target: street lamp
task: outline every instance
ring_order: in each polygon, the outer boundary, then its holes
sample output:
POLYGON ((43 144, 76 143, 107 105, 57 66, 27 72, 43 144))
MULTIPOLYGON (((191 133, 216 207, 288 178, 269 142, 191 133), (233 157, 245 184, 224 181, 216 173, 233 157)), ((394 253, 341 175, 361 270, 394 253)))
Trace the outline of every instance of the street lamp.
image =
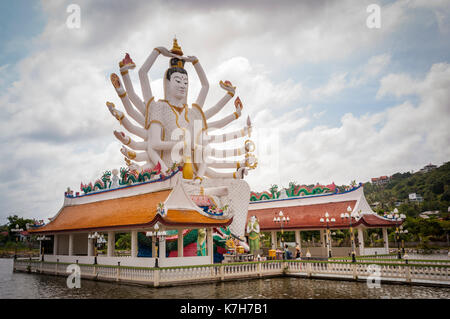
POLYGON ((355 220, 359 219, 360 215, 357 211, 353 211, 351 207, 349 206, 348 205, 347 212, 348 213, 341 213, 341 218, 342 220, 346 220, 346 218, 349 222, 351 238, 352 256, 352 262, 356 262, 356 250, 355 246, 353 230, 352 225, 352 218, 356 219, 355 220))
POLYGON ((39 236, 35 239, 38 240, 40 242, 41 252, 41 261, 44 261, 44 247, 42 243, 44 241, 46 241, 52 239, 49 237, 44 236, 46 235, 41 235, 43 236, 39 236))
POLYGON ((281 233, 281 244, 283 250, 283 226, 288 223, 289 223, 290 219, 289 216, 284 216, 283 212, 281 210, 278 214, 278 217, 276 214, 273 220, 276 223, 280 223, 281 233))
MULTIPOLYGON (((408 232, 408 230, 407 229, 403 229, 403 226, 401 225, 396 229, 398 229, 398 233, 400 236, 402 245, 401 252, 402 255, 405 255, 404 239, 403 234, 407 234, 408 232)), ((400 257, 398 258, 401 258, 400 254, 400 250, 398 247, 398 254, 400 257)))
POLYGON ((96 231, 94 234, 90 234, 88 235, 88 239, 94 240, 94 264, 97 264, 97 248, 101 246, 102 244, 106 243, 106 241, 103 234, 98 234, 96 231))
POLYGON ((165 241, 165 239, 167 235, 166 231, 162 230, 161 232, 159 229, 160 228, 158 222, 154 227, 154 231, 145 232, 147 237, 152 237, 152 240, 155 244, 155 250, 156 248, 155 257, 155 268, 159 268, 158 261, 158 247, 159 243, 165 241))
MULTIPOLYGON (((397 245, 397 249, 398 259, 401 259, 402 254, 400 250, 400 236, 408 233, 408 230, 403 230, 403 226, 398 224, 397 224, 395 232, 396 236, 397 245)), ((396 222, 402 222, 407 217, 403 214, 399 214, 399 212, 397 208, 395 208, 394 211, 389 214, 385 214, 384 217, 396 222)), ((402 251, 404 255, 404 242, 402 238, 402 251)))
POLYGON ((18 258, 17 257, 17 248, 19 236, 17 234, 23 231, 23 229, 18 227, 20 226, 17 224, 16 223, 16 228, 10 230, 12 231, 10 232, 14 232, 16 237, 16 243, 15 248, 14 259, 18 258))
POLYGON ((327 241, 328 253, 330 259, 332 257, 331 250, 330 233, 330 229, 329 224, 335 222, 335 218, 329 218, 329 214, 327 211, 324 216, 325 217, 320 218, 320 222, 322 223, 326 223, 327 241))

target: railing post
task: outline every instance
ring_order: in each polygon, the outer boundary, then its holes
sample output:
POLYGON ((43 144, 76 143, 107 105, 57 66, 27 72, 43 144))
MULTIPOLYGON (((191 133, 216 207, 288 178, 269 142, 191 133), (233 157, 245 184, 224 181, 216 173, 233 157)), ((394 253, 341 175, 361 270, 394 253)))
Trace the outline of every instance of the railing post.
POLYGON ((353 275, 353 279, 356 280, 358 279, 357 272, 357 264, 353 263, 352 266, 353 270, 352 268, 353 275))
POLYGON ((155 272, 154 275, 154 287, 158 287, 159 286, 160 278, 160 271, 159 269, 155 269, 154 272, 155 272))
POLYGON ((261 262, 258 262, 257 267, 258 277, 260 277, 261 279, 262 275, 262 266, 261 262))
POLYGON ((411 267, 408 266, 404 266, 407 268, 406 273, 407 276, 406 281, 409 283, 411 283, 411 267))
POLYGON ((120 279, 120 262, 118 262, 118 265, 116 273, 116 281, 119 281, 120 279))
POLYGON ((306 269, 307 271, 307 276, 310 277, 311 277, 312 273, 311 272, 311 262, 308 262, 307 265, 306 269))
POLYGON ((58 275, 58 267, 59 259, 57 259, 55 266, 55 275, 58 275))
POLYGON ((220 265, 220 278, 222 282, 224 279, 224 265, 222 265, 224 264, 220 265))

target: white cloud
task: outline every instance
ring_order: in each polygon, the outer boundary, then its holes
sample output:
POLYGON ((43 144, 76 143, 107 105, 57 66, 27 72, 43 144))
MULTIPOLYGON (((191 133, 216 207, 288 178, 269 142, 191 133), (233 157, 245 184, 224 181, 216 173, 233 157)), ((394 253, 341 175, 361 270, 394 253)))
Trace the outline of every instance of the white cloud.
MULTIPOLYGON (((431 161, 437 165, 450 160, 450 151, 448 144, 450 137, 450 64, 442 63, 432 65, 425 78, 413 81, 408 75, 390 74, 381 81, 380 90, 384 95, 391 94, 402 97, 408 94, 417 94, 420 102, 416 105, 406 101, 378 113, 357 117, 349 113, 343 116, 339 127, 315 127, 309 130, 304 130, 297 134, 294 142, 287 144, 282 140, 279 171, 273 173, 281 184, 286 186, 291 179, 304 183, 327 182, 348 183, 354 179, 364 182, 375 176, 387 175, 419 168, 431 161), (398 81, 400 79, 408 79, 405 84, 398 81), (411 83, 415 84, 408 90, 406 89, 411 83)), ((268 186, 271 179, 262 179, 259 174, 248 178, 261 189, 268 186)), ((265 172, 267 167, 261 167, 260 171, 265 172)))

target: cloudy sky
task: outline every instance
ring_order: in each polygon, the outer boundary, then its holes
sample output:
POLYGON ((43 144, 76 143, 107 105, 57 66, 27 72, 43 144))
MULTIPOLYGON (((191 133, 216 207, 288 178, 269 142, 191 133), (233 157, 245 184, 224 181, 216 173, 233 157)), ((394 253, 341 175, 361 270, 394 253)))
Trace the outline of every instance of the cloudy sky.
MULTIPOLYGON (((219 80, 231 80, 244 104, 244 115, 235 126, 242 126, 249 114, 255 128, 254 138, 258 148, 259 166, 246 177, 253 190, 261 191, 273 183, 285 186, 291 181, 308 184, 317 182, 347 184, 352 180, 366 182, 372 177, 419 169, 430 162, 439 165, 450 160, 450 1, 285 1, 280 3, 272 1, 51 1, 20 1, 0 2, 0 156, 0 225, 11 214, 41 218, 52 217, 62 205, 64 191, 68 186, 78 192, 80 182, 94 181, 105 170, 124 166, 119 143, 111 133, 121 128, 107 110, 105 100, 121 105, 109 81, 109 73, 118 71, 118 63, 127 51, 139 67, 155 46, 170 46, 175 34, 185 54, 198 56, 211 84, 206 106, 214 104, 223 93, 218 84, 219 80), (80 5, 81 28, 69 28, 67 7, 72 3, 80 5), (369 28, 367 7, 373 3, 380 5, 381 28, 369 28)), ((154 95, 163 99, 161 78, 168 61, 161 57, 150 72, 154 95)), ((187 66, 191 76, 189 94, 192 103, 200 87, 192 66, 187 66)), ((235 111, 231 102, 217 118, 235 111)), ((132 75, 135 86, 139 86, 136 70, 132 75)))

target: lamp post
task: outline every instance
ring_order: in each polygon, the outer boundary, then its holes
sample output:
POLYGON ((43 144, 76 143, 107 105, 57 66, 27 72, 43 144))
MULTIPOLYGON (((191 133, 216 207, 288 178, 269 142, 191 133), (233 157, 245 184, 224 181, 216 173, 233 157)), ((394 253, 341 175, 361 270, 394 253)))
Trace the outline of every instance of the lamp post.
MULTIPOLYGON (((403 235, 408 233, 408 231, 407 229, 403 229, 403 226, 401 225, 396 229, 398 229, 398 233, 400 237, 401 241, 401 255, 405 255, 404 239, 403 235)), ((399 250, 400 252, 400 249, 399 250)), ((399 254, 400 256, 400 253, 399 254)))
POLYGON ((46 235, 41 235, 43 236, 39 236, 35 239, 38 240, 40 242, 41 252, 41 261, 44 261, 44 247, 42 243, 44 241, 46 241, 52 239, 49 237, 44 236, 46 235))
POLYGON ((154 231, 145 232, 147 237, 152 237, 152 241, 155 242, 156 249, 155 258, 155 268, 159 268, 158 259, 158 247, 159 243, 164 241, 167 235, 166 231, 162 230, 161 232, 159 229, 160 228, 158 223, 156 223, 154 227, 154 231))
POLYGON ((88 235, 88 239, 94 240, 94 264, 97 264, 97 248, 101 246, 102 244, 106 243, 106 241, 103 234, 98 234, 96 231, 94 234, 90 234, 88 235))
POLYGON ((283 226, 290 221, 289 216, 284 216, 284 214, 281 210, 278 214, 278 217, 276 214, 273 220, 276 223, 280 223, 281 233, 281 247, 283 250, 283 226))
POLYGON ((14 255, 14 259, 18 258, 17 257, 17 248, 19 236, 17 235, 18 233, 23 231, 23 229, 18 227, 20 226, 17 224, 16 223, 16 228, 10 230, 12 231, 10 232, 14 232, 16 237, 16 242, 14 255))
MULTIPOLYGON (((405 234, 409 232, 407 230, 403 230, 403 226, 398 224, 397 224, 395 232, 396 236, 397 248, 398 259, 401 259, 402 253, 400 249, 400 235, 405 234)), ((389 214, 384 216, 384 217, 392 220, 398 222, 400 222, 406 218, 407 217, 403 214, 399 214, 399 212, 397 208, 395 208, 394 211, 389 214)), ((402 250, 404 254, 404 243, 402 239, 402 250)))
POLYGON ((359 219, 360 215, 357 211, 352 212, 352 209, 349 205, 346 213, 341 213, 341 219, 344 220, 348 220, 349 222, 350 231, 351 237, 352 259, 352 262, 356 262, 356 252, 354 238, 353 230, 352 225, 352 218, 357 219, 359 219))
POLYGON ((331 250, 330 233, 330 229, 329 224, 335 222, 335 218, 329 218, 329 214, 327 211, 324 216, 325 217, 320 218, 320 222, 322 223, 326 223, 327 238, 328 256, 330 258, 332 257, 331 250))

